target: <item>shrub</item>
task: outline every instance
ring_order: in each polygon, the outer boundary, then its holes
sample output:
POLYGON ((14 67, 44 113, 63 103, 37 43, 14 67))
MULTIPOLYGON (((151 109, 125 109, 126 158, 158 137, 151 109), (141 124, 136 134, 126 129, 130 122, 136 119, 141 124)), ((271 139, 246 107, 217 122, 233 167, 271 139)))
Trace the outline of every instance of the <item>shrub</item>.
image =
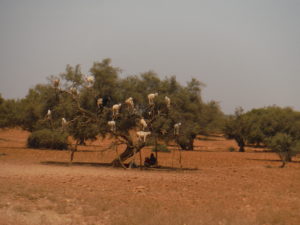
POLYGON ((163 145, 159 144, 158 143, 157 148, 156 150, 154 146, 152 149, 152 152, 155 152, 157 149, 157 152, 170 152, 170 148, 169 150, 166 145, 163 145))
POLYGON ((292 161, 292 157, 299 153, 300 144, 299 141, 294 141, 290 135, 283 133, 277 133, 275 136, 269 139, 269 147, 277 153, 283 162, 282 167, 284 167, 286 162, 288 162, 292 161))
POLYGON ((62 150, 68 148, 68 144, 67 139, 68 135, 66 133, 62 133, 61 131, 46 129, 41 129, 43 130, 39 130, 32 132, 27 141, 27 146, 31 148, 39 148, 54 149, 58 149, 62 150))
POLYGON ((235 151, 235 148, 232 146, 231 145, 228 149, 228 151, 233 152, 235 151))
POLYGON ((194 148, 193 149, 194 138, 196 138, 196 135, 194 134, 185 133, 184 135, 180 135, 177 139, 176 141, 179 146, 180 146, 182 150, 193 150, 194 148))

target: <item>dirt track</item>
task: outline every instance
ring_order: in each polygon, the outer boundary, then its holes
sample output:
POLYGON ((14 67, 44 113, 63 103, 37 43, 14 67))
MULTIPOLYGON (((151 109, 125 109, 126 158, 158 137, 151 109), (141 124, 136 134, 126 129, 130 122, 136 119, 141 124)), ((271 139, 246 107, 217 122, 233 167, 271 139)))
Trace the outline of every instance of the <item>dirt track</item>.
MULTIPOLYGON (((276 154, 256 149, 247 148, 245 153, 229 152, 228 147, 235 146, 234 142, 218 138, 196 141, 196 151, 190 152, 183 152, 183 170, 176 170, 169 167, 180 167, 178 160, 179 155, 176 150, 172 163, 172 153, 159 153, 159 163, 166 169, 158 170, 144 170, 134 169, 130 170, 116 169, 104 166, 116 156, 114 152, 99 153, 95 151, 108 146, 108 141, 102 142, 88 143, 102 147, 87 146, 81 147, 82 151, 75 154, 75 161, 73 165, 69 165, 69 152, 61 151, 34 150, 25 148, 27 133, 20 130, 1 130, 0 135, 0 224, 90 224, 133 225, 137 224, 154 225, 167 224, 178 225, 207 224, 220 225, 277 224, 296 225, 300 224, 300 157, 296 158, 296 162, 288 164, 286 168, 282 169, 278 168, 280 163, 276 154)), ((143 151, 143 157, 150 154, 150 149, 143 151)))

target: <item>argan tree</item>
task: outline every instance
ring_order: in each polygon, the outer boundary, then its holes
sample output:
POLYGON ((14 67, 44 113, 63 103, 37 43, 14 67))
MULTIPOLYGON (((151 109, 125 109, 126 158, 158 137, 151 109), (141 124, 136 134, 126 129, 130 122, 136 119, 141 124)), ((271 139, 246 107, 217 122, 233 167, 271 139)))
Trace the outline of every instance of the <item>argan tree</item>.
POLYGON ((229 117, 227 122, 224 127, 224 134, 230 139, 234 139, 237 143, 239 147, 239 152, 244 152, 247 139, 247 135, 249 132, 249 124, 247 118, 244 116, 242 108, 237 108, 234 115, 229 117))
POLYGON ((283 161, 283 166, 287 162, 291 161, 293 156, 297 154, 298 152, 300 136, 300 112, 295 111, 289 107, 283 108, 276 106, 271 106, 257 109, 253 109, 245 113, 240 109, 236 110, 235 116, 230 116, 224 128, 224 132, 227 137, 234 139, 240 147, 240 151, 243 151, 245 145, 250 144, 258 146, 262 145, 271 149, 277 153, 283 161))
POLYGON ((116 145, 122 144, 126 146, 124 150, 111 164, 119 165, 149 144, 156 145, 158 141, 164 141, 175 140, 182 149, 193 150, 193 141, 199 133, 206 133, 214 129, 218 129, 216 121, 222 113, 217 103, 203 103, 201 96, 201 90, 204 84, 193 78, 185 87, 178 83, 175 76, 168 77, 162 80, 152 71, 123 78, 119 78, 120 69, 111 65, 110 59, 105 59, 101 62, 95 62, 90 70, 90 76, 83 75, 79 65, 73 67, 68 65, 65 72, 57 76, 50 76, 48 85, 38 85, 30 91, 24 102, 27 102, 25 113, 31 117, 26 126, 32 131, 39 129, 43 126, 51 124, 52 129, 60 130, 63 117, 67 122, 66 131, 75 139, 77 144, 84 144, 86 140, 93 140, 99 135, 104 137, 109 136, 113 137, 116 145), (137 131, 152 132, 145 141, 137 139, 137 131), (181 123, 180 135, 174 136, 174 127, 175 123, 181 123), (154 100, 153 104, 149 104, 148 97, 149 93, 158 93, 154 100), (117 115, 113 115, 112 106, 122 103, 117 115), (52 111, 51 123, 44 118, 48 110, 52 111), (124 102, 131 97, 135 107, 130 106, 124 102), (140 123, 141 118, 146 121, 147 127, 143 129, 140 123), (114 121, 115 128, 110 127, 108 121, 114 121), (31 106, 34 99, 36 108, 31 106), (170 98, 170 105, 165 101, 170 98))

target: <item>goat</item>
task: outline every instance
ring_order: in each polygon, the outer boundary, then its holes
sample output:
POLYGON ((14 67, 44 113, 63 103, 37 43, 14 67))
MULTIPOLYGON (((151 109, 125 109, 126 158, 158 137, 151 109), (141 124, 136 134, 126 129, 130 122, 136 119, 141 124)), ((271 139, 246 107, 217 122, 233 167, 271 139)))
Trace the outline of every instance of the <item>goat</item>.
POLYGON ((171 100, 168 96, 165 96, 165 101, 168 109, 169 107, 170 109, 171 100))
POLYGON ((142 128, 142 130, 146 130, 145 129, 147 126, 147 124, 144 118, 141 118, 139 122, 141 124, 142 128))
POLYGON ((58 79, 56 79, 52 81, 53 86, 56 88, 58 88, 59 84, 60 84, 60 80, 58 79))
POLYGON ((149 105, 153 105, 154 103, 154 98, 158 96, 158 93, 152 93, 148 94, 147 98, 148 96, 149 105))
POLYGON ((94 83, 95 79, 93 76, 86 76, 85 79, 86 82, 90 84, 94 83))
POLYGON ((150 131, 146 132, 142 131, 138 131, 136 132, 138 140, 141 141, 146 142, 147 136, 151 134, 151 132, 150 131))
POLYGON ((108 121, 108 123, 107 123, 110 128, 111 131, 114 132, 116 131, 116 122, 112 120, 113 121, 108 121))
POLYGON ((133 98, 131 97, 129 97, 129 98, 125 100, 125 103, 132 108, 134 108, 133 98))
POLYGON ((52 113, 50 109, 48 109, 46 117, 48 117, 46 118, 50 120, 52 116, 52 113))
POLYGON ((67 127, 68 123, 65 118, 62 118, 61 124, 63 129, 65 129, 67 127))
POLYGON ((122 104, 120 103, 118 104, 116 104, 112 106, 113 117, 114 116, 119 114, 119 110, 120 110, 122 104))
POLYGON ((180 123, 176 123, 174 126, 174 135, 177 135, 175 136, 179 135, 180 125, 181 127, 181 121, 180 123))
POLYGON ((103 98, 98 98, 97 101, 97 107, 100 108, 103 104, 103 98))

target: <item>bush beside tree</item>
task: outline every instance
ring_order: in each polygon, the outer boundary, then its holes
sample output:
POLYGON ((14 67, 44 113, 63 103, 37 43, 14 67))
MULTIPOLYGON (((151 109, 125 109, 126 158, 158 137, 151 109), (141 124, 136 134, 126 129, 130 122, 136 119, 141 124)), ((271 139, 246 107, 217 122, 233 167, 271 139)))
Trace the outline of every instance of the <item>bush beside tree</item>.
POLYGON ((35 148, 44 149, 42 148, 49 149, 56 149, 61 150, 68 149, 68 144, 67 137, 68 139, 68 134, 57 130, 43 129, 32 132, 28 138, 27 142, 27 146, 30 148, 35 148))

